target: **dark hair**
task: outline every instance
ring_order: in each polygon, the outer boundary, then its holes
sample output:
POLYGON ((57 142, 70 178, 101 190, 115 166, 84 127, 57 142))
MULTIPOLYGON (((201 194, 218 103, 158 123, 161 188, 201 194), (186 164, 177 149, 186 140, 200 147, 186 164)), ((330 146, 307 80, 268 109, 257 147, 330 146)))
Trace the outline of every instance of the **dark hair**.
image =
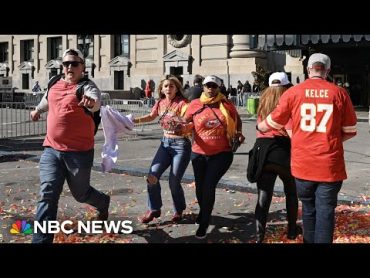
POLYGON ((198 75, 195 75, 194 79, 194 83, 197 83, 201 84, 204 78, 202 76, 197 74, 198 75))

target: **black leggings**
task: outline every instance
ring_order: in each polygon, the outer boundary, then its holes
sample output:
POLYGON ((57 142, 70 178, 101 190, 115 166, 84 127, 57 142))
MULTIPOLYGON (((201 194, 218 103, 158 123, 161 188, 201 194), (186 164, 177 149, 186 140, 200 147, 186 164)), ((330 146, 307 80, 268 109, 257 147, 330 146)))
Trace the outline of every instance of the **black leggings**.
POLYGON ((260 177, 257 181, 258 198, 255 211, 256 225, 257 234, 261 234, 264 235, 266 225, 267 217, 269 210, 273 194, 274 186, 277 177, 278 175, 283 182, 285 195, 286 195, 286 207, 287 213, 288 227, 295 227, 297 219, 298 209, 298 200, 295 182, 294 178, 291 174, 290 169, 276 164, 266 164, 263 169, 262 173, 260 177))
POLYGON ((231 166, 233 159, 233 152, 223 152, 214 155, 208 156, 195 153, 192 153, 191 158, 194 172, 196 189, 196 195, 200 209, 199 215, 200 223, 203 227, 208 227, 210 220, 215 201, 216 187, 219 181, 229 168, 231 166))

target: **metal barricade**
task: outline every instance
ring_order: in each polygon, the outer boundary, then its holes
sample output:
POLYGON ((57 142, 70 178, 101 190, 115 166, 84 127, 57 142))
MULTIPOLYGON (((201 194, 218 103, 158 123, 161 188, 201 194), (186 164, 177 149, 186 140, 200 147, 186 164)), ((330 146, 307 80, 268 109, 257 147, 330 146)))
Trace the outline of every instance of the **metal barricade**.
POLYGON ((31 120, 30 116, 30 112, 34 109, 38 102, 34 103, 16 102, 0 102, 0 138, 10 138, 28 136, 42 135, 46 134, 46 119, 47 115, 46 113, 41 116, 40 120, 35 122, 31 120))
MULTIPOLYGON (((46 135, 46 123, 47 113, 43 113, 39 121, 32 121, 30 117, 30 113, 38 104, 43 94, 40 94, 35 96, 30 95, 25 98, 23 102, 0 102, 0 138, 11 138, 25 136, 46 135)), ((151 112, 151 108, 145 106, 142 100, 105 99, 104 99, 102 101, 102 105, 108 105, 117 110, 124 115, 132 114, 134 118, 142 116, 151 112)), ((155 129, 160 128, 156 120, 148 123, 135 124, 134 130, 137 132, 142 132, 150 126, 155 129)), ((98 127, 102 130, 102 124, 98 127)))

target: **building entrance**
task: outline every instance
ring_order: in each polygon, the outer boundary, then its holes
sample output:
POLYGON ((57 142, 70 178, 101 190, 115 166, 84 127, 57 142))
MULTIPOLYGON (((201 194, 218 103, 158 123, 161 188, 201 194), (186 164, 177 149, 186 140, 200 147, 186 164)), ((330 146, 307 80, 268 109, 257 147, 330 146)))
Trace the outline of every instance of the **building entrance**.
POLYGON ((332 64, 331 71, 329 74, 329 80, 346 88, 350 95, 353 105, 357 107, 368 107, 370 103, 370 73, 369 69, 370 61, 370 46, 356 46, 352 45, 350 46, 343 44, 337 44, 329 46, 322 45, 317 48, 317 52, 321 52, 327 54, 331 59, 332 64))

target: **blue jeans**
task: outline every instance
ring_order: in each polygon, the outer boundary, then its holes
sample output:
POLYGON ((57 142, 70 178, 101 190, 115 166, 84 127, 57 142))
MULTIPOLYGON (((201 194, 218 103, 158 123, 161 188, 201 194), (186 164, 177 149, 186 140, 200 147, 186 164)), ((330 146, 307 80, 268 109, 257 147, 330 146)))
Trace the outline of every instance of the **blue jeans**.
POLYGON ((216 187, 219 181, 222 177, 227 171, 231 165, 233 160, 233 154, 230 150, 230 152, 222 152, 214 155, 208 156, 196 153, 192 153, 191 159, 194 172, 195 181, 196 187, 196 195, 200 209, 199 215, 200 225, 206 228, 209 224, 211 216, 215 201, 216 187))
POLYGON ((184 192, 181 185, 181 181, 190 160, 191 148, 191 143, 189 139, 183 138, 169 138, 163 137, 160 145, 150 167, 149 174, 154 175, 158 180, 157 184, 147 184, 148 196, 148 205, 150 210, 160 210, 162 206, 161 192, 161 188, 159 180, 166 169, 171 165, 169 176, 169 185, 173 201, 174 211, 181 213, 186 207, 184 192))
MULTIPOLYGON (((41 188, 40 193, 41 197, 38 203, 35 220, 40 221, 56 220, 57 216, 58 203, 60 195, 62 191, 65 180, 67 180, 68 185, 72 195, 78 202, 87 203, 95 207, 100 211, 104 211, 108 208, 109 204, 108 196, 101 192, 93 188, 90 184, 90 177, 94 154, 94 150, 83 152, 63 152, 47 147, 42 154, 39 162, 41 188)), ((32 243, 53 243, 54 234, 43 234, 39 232, 33 234, 32 243)))
POLYGON ((329 182, 317 182, 304 180, 296 178, 296 184, 298 196, 302 203, 303 236, 305 243, 332 243, 335 224, 335 210, 337 203, 338 194, 341 188, 343 181, 329 182))

